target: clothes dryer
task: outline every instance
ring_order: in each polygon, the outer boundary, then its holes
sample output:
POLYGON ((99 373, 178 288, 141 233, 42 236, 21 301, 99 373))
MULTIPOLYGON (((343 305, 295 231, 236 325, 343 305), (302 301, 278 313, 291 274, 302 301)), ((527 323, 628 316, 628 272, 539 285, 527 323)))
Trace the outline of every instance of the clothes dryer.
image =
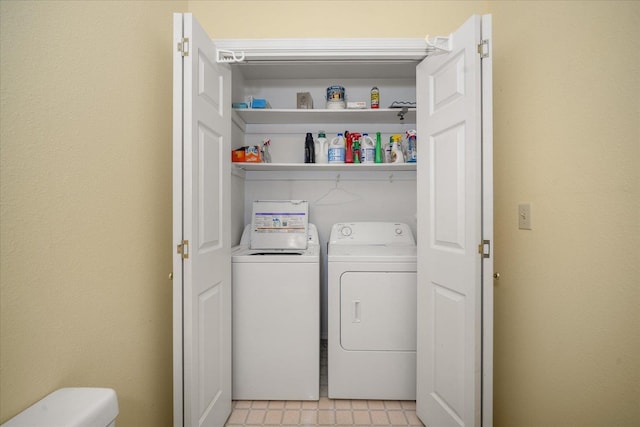
POLYGON ((381 222, 336 223, 332 228, 328 249, 328 398, 403 400, 414 400, 416 391, 416 246, 411 230, 406 224, 381 222))

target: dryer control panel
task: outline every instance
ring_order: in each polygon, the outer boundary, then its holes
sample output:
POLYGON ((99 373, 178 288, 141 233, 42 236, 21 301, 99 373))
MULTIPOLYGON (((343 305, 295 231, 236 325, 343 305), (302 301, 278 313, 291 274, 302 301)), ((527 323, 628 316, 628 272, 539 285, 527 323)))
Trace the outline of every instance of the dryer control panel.
POLYGON ((346 222, 342 223, 337 223, 332 226, 329 244, 348 245, 387 245, 394 244, 415 245, 415 241, 410 227, 406 223, 386 222, 346 222))

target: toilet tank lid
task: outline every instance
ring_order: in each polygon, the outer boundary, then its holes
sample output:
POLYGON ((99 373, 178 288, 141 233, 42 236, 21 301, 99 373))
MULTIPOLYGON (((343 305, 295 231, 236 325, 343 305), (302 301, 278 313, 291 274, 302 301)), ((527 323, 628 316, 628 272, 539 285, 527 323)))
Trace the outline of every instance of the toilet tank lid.
POLYGON ((106 427, 115 419, 119 412, 116 393, 113 389, 105 388, 62 388, 50 394, 5 423, 1 427, 21 427, 28 426, 33 427, 48 426, 71 427, 106 427))

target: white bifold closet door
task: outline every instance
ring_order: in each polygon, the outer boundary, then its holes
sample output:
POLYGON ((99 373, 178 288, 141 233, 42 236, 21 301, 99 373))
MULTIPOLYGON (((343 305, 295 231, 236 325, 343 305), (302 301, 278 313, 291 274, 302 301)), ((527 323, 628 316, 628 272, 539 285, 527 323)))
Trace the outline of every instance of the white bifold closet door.
MULTIPOLYGON (((483 286, 491 288, 492 267, 492 258, 487 258, 489 247, 482 241, 491 239, 492 228, 483 224, 492 224, 492 182, 490 170, 484 175, 483 155, 491 155, 492 136, 483 132, 484 121, 491 122, 490 93, 484 95, 488 103, 483 104, 483 79, 491 80, 490 67, 484 72, 479 46, 481 38, 489 38, 489 32, 481 33, 483 17, 473 16, 451 36, 451 52, 426 58, 417 68, 417 86, 419 161, 417 166, 418 212, 417 414, 427 426, 447 427, 491 425, 491 397, 490 384, 483 388, 483 369, 489 376, 492 369, 490 351, 491 331, 484 337, 483 319, 489 319, 493 304, 483 304, 483 286)), ((490 32, 490 20, 486 29, 490 32)))
POLYGON ((190 14, 174 14, 174 41, 183 45, 182 51, 174 50, 174 242, 183 242, 183 247, 188 247, 188 255, 175 255, 174 270, 174 426, 223 426, 231 410, 231 299, 230 224, 231 78, 229 66, 216 63, 216 51, 212 40, 190 14))

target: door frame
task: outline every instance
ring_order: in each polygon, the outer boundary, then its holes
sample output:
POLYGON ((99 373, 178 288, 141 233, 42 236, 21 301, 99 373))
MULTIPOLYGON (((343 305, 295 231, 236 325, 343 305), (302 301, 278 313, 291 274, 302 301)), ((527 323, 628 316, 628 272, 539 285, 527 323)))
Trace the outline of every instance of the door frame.
MULTIPOLYGON (((359 51, 353 51, 354 44, 332 43, 326 50, 327 39, 301 39, 278 40, 282 47, 275 50, 268 45, 275 40, 265 39, 220 39, 215 41, 218 48, 236 51, 245 50, 249 59, 265 59, 265 55, 272 60, 299 58, 300 52, 309 49, 309 42, 313 40, 312 58, 336 60, 344 59, 346 54, 363 59, 390 60, 413 59, 423 58, 432 54, 423 39, 406 38, 384 47, 385 56, 375 54, 376 49, 381 49, 381 39, 354 39, 359 51)), ((492 426, 493 417, 493 251, 487 259, 483 262, 482 318, 482 418, 484 426, 492 426)), ((483 211, 490 212, 491 221, 483 214, 483 238, 491 241, 493 247, 493 195, 492 106, 492 78, 486 82, 483 78, 482 97, 483 114, 482 129, 483 140, 490 141, 488 150, 483 150, 483 211), (489 120, 484 120, 486 112, 490 115, 489 120)), ((173 372, 174 426, 183 426, 184 392, 182 384, 183 372, 183 355, 182 346, 173 346, 173 372)), ((182 324, 176 328, 176 318, 182 322, 183 315, 182 272, 183 268, 181 257, 174 256, 172 277, 173 283, 173 306, 174 318, 173 339, 174 343, 183 343, 182 324)), ((181 85, 176 85, 177 78, 182 82, 183 72, 181 64, 174 60, 173 69, 173 123, 173 139, 182 138, 182 96, 181 85)), ((173 186, 173 242, 179 242, 182 237, 182 187, 174 179, 173 186)), ((182 176, 182 148, 173 143, 173 173, 182 176)), ((492 75, 491 55, 482 61, 483 74, 492 75)), ((486 24, 491 32, 491 15, 482 15, 482 29, 486 24)), ((174 29, 177 21, 182 22, 182 14, 174 14, 174 29)), ((490 54, 492 54, 492 41, 490 35, 488 41, 490 54)), ((174 47, 174 57, 182 54, 174 47)))

